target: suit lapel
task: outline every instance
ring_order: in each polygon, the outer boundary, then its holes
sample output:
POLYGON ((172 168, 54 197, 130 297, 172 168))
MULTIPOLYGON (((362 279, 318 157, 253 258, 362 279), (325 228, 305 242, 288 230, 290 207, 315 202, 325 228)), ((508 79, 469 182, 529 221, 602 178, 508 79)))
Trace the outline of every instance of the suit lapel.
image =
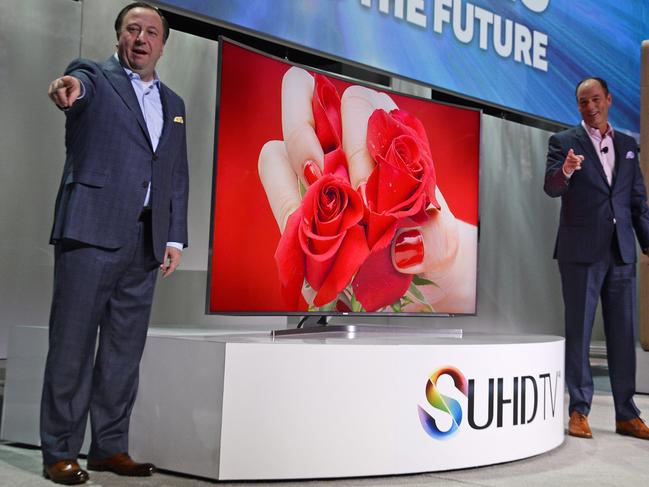
POLYGON ((134 115, 151 149, 152 145, 144 118, 133 88, 131 82, 123 68, 113 55, 104 63, 103 67, 107 78, 115 90, 125 103, 129 109, 134 115))
POLYGON ((582 146, 583 154, 586 154, 588 160, 592 160, 596 170, 601 177, 606 187, 610 187, 605 173, 598 155, 589 136, 583 127, 580 124, 577 128, 577 138, 582 146))
POLYGON ((615 156, 615 164, 613 174, 613 181, 612 186, 614 186, 620 173, 620 171, 627 167, 626 160, 626 153, 622 154, 624 149, 620 147, 619 139, 614 135, 613 141, 615 156))

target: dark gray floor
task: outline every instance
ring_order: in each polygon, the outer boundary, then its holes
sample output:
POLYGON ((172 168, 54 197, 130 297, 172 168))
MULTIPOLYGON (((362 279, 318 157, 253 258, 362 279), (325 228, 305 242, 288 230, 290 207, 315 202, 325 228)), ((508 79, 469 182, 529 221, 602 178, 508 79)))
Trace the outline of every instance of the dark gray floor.
MULTIPOLYGON (((353 479, 277 482, 216 482, 163 473, 159 473, 147 479, 124 478, 108 473, 92 473, 88 486, 123 487, 180 487, 217 485, 222 486, 253 486, 270 485, 274 487, 326 485, 332 487, 367 486, 504 486, 508 487, 557 486, 649 486, 649 442, 621 436, 614 433, 614 415, 605 361, 596 359, 595 374, 596 393, 590 417, 594 438, 590 440, 567 437, 562 445, 553 451, 528 459, 488 467, 414 475, 353 479)), ((0 486, 25 487, 50 486, 55 485, 41 477, 41 465, 40 450, 0 442, 0 486)), ((637 395, 636 402, 649 419, 649 395, 637 395)))

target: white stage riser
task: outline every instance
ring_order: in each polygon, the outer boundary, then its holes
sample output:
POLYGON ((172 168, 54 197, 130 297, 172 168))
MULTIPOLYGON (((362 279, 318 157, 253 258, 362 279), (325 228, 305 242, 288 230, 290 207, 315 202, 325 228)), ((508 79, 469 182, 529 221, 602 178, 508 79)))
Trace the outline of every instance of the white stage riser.
MULTIPOLYGON (((385 475, 437 471, 500 463, 540 454, 561 445, 564 435, 563 338, 546 336, 437 338, 423 335, 360 334, 354 339, 314 337, 307 339, 284 338, 273 341, 268 336, 252 335, 198 337, 149 335, 141 367, 140 388, 131 423, 130 450, 135 458, 156 463, 160 468, 220 480, 324 478, 385 475), (465 377, 468 395, 459 391, 448 373, 440 375, 435 384, 440 393, 459 404, 462 416, 455 434, 432 438, 423 427, 418 408, 433 418, 442 434, 452 427, 451 415, 430 405, 425 394, 430 375, 447 367, 456 369, 458 378, 465 377)), ((2 439, 37 445, 40 383, 47 339, 47 328, 19 327, 12 332, 13 341, 8 365, 2 439)))
POLYGON ((555 448, 563 442, 563 341, 529 344, 485 345, 459 345, 462 340, 442 345, 354 345, 350 343, 192 343, 170 339, 156 339, 149 342, 161 348, 159 341, 169 341, 164 347, 186 358, 179 361, 182 370, 158 371, 149 352, 142 367, 141 390, 133 422, 132 446, 167 468, 219 479, 280 479, 361 476, 444 470, 492 464, 532 456, 555 448), (489 382, 493 384, 491 425, 482 429, 472 429, 468 416, 469 399, 456 390, 446 375, 438 380, 440 390, 460 402, 464 416, 457 433, 444 440, 430 437, 424 430, 418 415, 418 405, 438 420, 443 432, 450 426, 450 415, 436 411, 426 400, 425 389, 428 378, 436 369, 450 365, 458 368, 475 387, 473 424, 479 428, 488 424, 489 382), (222 404, 215 394, 201 402, 182 400, 184 389, 203 389, 202 395, 212 395, 205 385, 215 386, 214 377, 223 374, 222 404), (178 374, 179 384, 167 383, 166 393, 159 387, 156 396, 147 393, 148 383, 153 385, 163 377, 169 380, 170 374, 178 374), (160 404, 173 405, 173 426, 158 415, 160 404), (177 461, 179 447, 191 451, 192 465, 177 461), (502 383, 502 425, 498 425, 498 383, 502 383), (138 440, 146 431, 157 432, 158 439, 138 440), (166 439, 161 433, 161 421, 172 430, 166 439), (523 385, 525 383, 525 416, 521 413, 523 385), (209 458, 219 458, 218 464, 210 464, 209 458), (514 385, 518 383, 518 394, 514 396, 514 385))

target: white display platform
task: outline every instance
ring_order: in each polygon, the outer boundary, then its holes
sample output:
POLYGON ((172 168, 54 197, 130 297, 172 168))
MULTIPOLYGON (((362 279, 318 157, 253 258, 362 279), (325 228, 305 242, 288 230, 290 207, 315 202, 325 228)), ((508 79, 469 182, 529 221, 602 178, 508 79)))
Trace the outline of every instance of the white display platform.
MULTIPOLYGON (((552 336, 508 336, 476 335, 453 337, 385 328, 385 332, 364 332, 361 326, 355 334, 338 333, 278 338, 260 334, 197 336, 150 331, 141 366, 140 387, 131 422, 130 453, 137 459, 154 462, 159 468, 221 480, 323 478, 398 474, 436 471, 486 465, 524 458, 546 452, 562 444, 564 436, 563 338, 552 336), (443 409, 458 404, 453 415, 431 406, 426 396, 430 375, 436 376, 429 388, 431 398, 438 389, 443 409), (434 417, 440 434, 431 436, 420 418, 434 417)), ((47 338, 47 328, 15 327, 10 338, 2 432, 2 439, 29 444, 38 444, 38 404, 47 338)))

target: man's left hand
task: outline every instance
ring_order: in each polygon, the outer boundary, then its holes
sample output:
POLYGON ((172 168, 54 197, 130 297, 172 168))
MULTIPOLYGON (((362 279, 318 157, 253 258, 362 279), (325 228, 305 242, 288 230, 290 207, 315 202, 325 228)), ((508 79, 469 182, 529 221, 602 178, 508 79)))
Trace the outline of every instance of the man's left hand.
POLYGON ((162 273, 163 278, 167 277, 173 273, 179 264, 181 259, 182 253, 180 250, 174 247, 167 246, 165 252, 163 263, 159 266, 162 273))

